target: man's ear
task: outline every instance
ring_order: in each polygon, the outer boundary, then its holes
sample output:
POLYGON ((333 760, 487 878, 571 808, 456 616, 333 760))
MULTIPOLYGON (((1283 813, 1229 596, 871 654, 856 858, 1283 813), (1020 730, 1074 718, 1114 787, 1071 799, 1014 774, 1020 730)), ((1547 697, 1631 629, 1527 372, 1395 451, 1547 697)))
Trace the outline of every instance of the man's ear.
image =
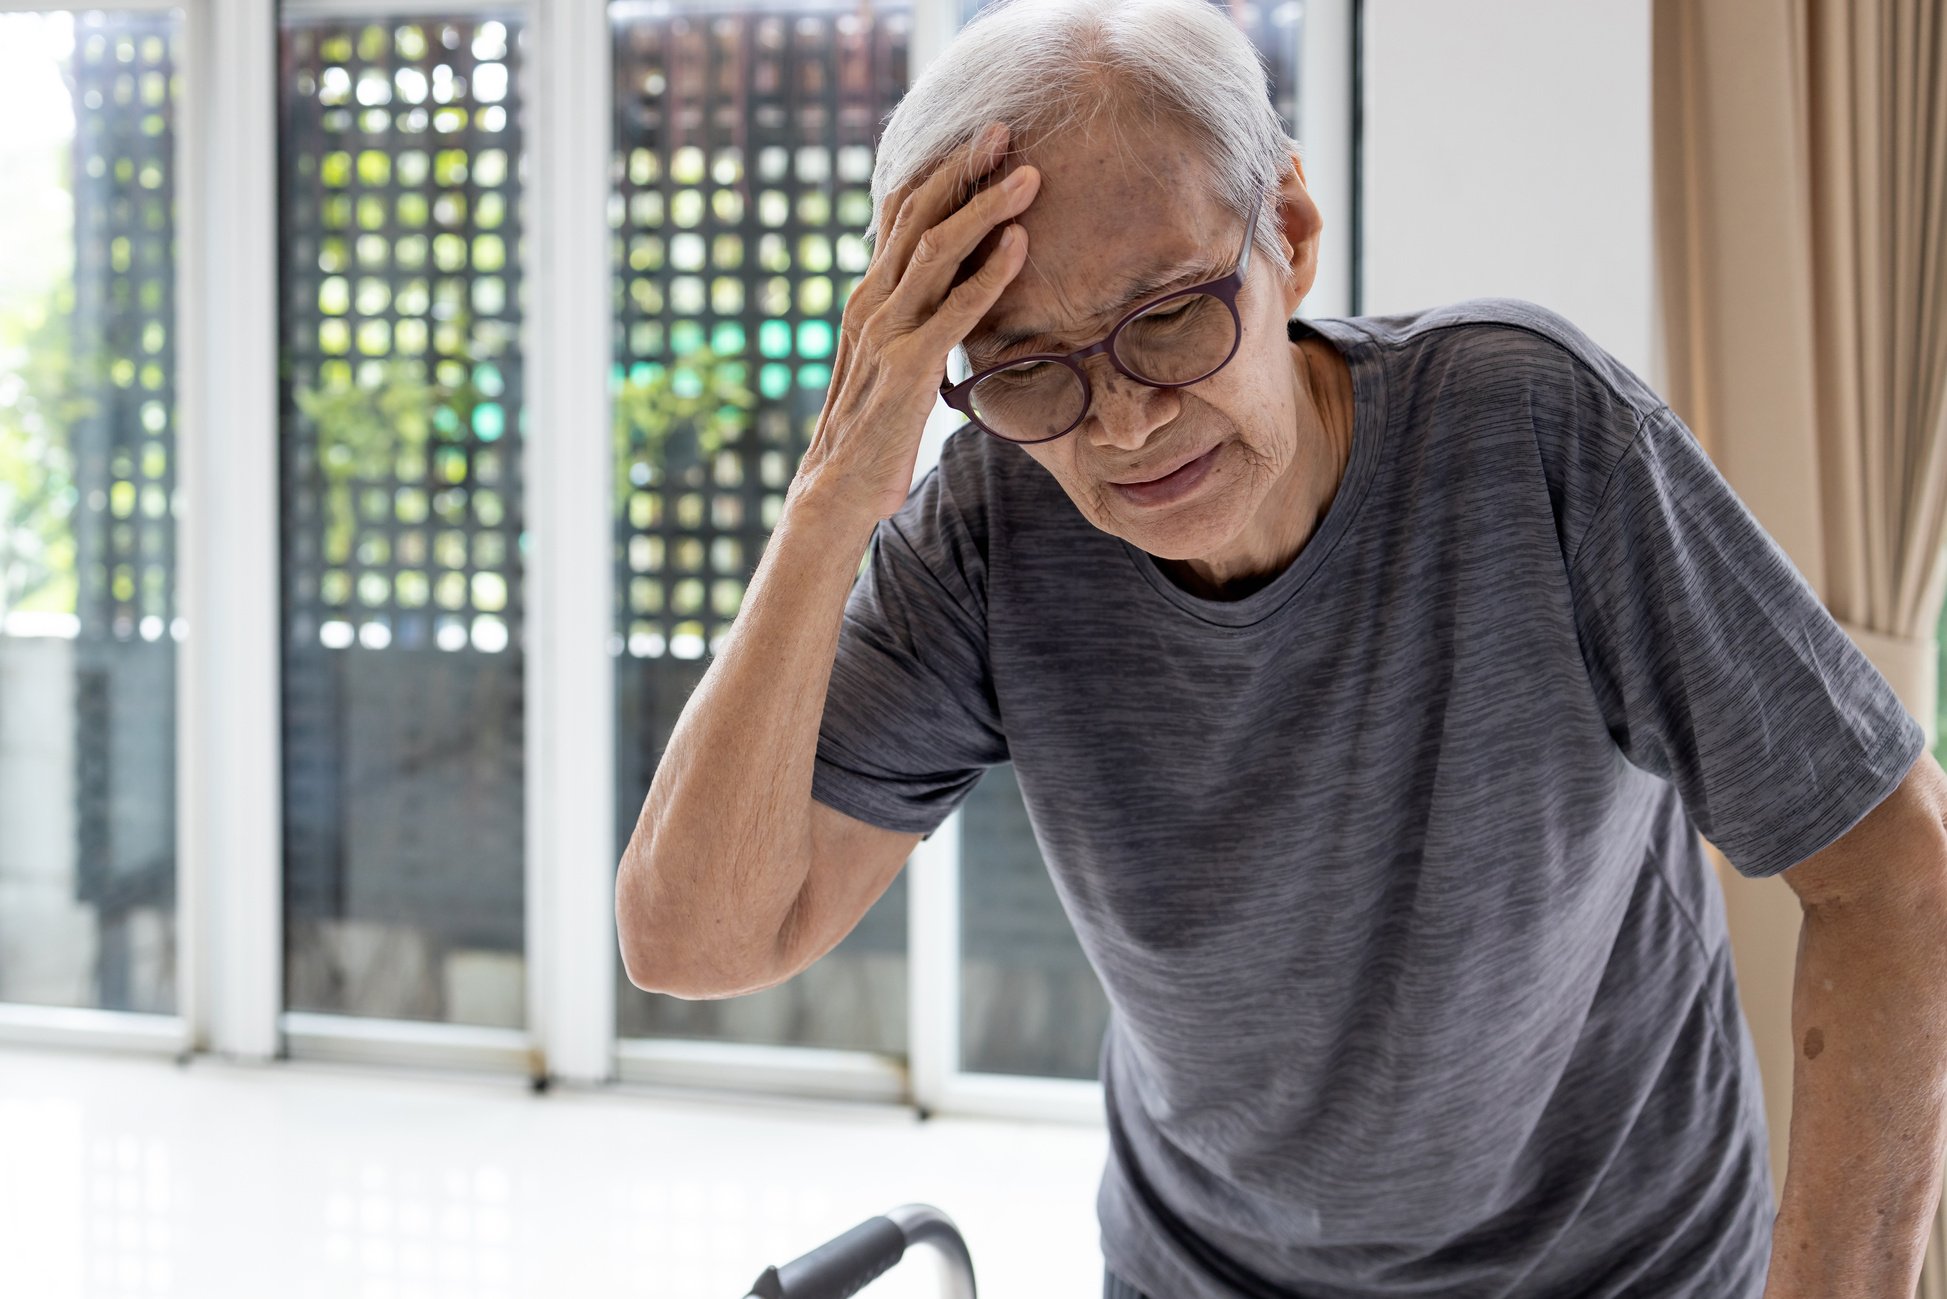
POLYGON ((1298 149, 1291 149, 1292 170, 1280 183, 1278 209, 1279 226, 1291 268, 1284 278, 1283 291, 1286 319, 1294 315, 1316 280, 1323 219, 1309 193, 1298 149))

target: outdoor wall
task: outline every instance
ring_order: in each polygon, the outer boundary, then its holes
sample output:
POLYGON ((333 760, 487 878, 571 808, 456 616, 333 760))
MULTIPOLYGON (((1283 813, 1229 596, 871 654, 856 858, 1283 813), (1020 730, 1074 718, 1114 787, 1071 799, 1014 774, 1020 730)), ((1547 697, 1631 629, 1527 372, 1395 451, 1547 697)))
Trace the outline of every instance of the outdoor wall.
POLYGON ((98 937, 93 909, 77 900, 73 724, 74 642, 68 638, 0 636, 0 1001, 81 1007, 93 1002, 98 937))

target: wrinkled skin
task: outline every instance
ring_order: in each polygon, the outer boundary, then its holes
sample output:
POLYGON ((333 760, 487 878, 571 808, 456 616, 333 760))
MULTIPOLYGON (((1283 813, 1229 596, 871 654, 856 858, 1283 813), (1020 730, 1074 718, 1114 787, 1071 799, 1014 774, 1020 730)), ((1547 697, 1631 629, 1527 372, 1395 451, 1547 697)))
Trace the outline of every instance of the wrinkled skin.
MULTIPOLYGON (((1184 389, 1155 390, 1126 379, 1100 355, 1085 361, 1096 398, 1085 423, 1060 439, 1014 448, 1044 466, 1091 523, 1157 557, 1163 570, 1184 589, 1215 599, 1240 598, 1268 582, 1296 556, 1329 506, 1349 457, 1353 407, 1349 371, 1336 349, 1321 339, 1293 345, 1283 327, 1315 282, 1322 220, 1296 163, 1275 199, 1291 272, 1255 251, 1238 304, 1244 327, 1239 352, 1218 374, 1184 389), (1141 507, 1123 498, 1109 482, 1155 477, 1220 442, 1225 443, 1202 486, 1185 501, 1141 507)), ((1038 174, 1037 192, 1016 219, 1027 233, 1025 262, 964 340, 975 367, 1036 351, 1065 351, 1096 341, 1134 304, 1123 302, 1126 286, 1156 269, 1202 264, 1211 279, 1231 271, 1243 246, 1245 227, 1212 197, 1193 142, 1177 129, 1151 121, 1119 129, 1100 118, 1088 127, 1042 138, 1018 134, 996 177, 1026 168, 1038 174), (997 328, 1041 330, 1048 338, 999 352, 984 343, 983 332, 997 328)), ((996 241, 989 235, 968 263, 978 264, 996 241)))

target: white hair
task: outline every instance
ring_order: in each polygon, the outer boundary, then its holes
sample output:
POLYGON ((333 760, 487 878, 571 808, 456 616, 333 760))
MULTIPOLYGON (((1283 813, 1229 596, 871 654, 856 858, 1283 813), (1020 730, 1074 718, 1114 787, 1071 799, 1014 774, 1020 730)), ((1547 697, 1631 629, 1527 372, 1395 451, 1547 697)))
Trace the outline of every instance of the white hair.
POLYGON ((1291 142, 1269 96, 1264 61, 1252 42, 1218 8, 1204 0, 1000 0, 969 23, 921 75, 889 116, 876 155, 872 184, 872 230, 878 231, 888 197, 963 149, 989 121, 1004 120, 1017 141, 1025 131, 1049 135, 1086 125, 1105 115, 1128 154, 1133 152, 1123 130, 1127 116, 1174 122, 1203 146, 1214 198, 1240 221, 1256 216, 1257 253, 1281 271, 1288 267, 1276 220, 1265 198, 1292 171, 1291 142))

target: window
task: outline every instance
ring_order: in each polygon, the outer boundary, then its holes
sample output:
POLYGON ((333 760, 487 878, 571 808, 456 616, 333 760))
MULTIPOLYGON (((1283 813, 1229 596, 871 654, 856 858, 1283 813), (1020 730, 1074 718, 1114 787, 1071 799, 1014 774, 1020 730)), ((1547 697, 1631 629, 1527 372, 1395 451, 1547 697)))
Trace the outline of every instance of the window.
MULTIPOLYGON (((906 87, 912 14, 904 4, 754 6, 732 14, 710 6, 614 6, 615 104, 612 224, 617 275, 614 389, 617 702, 617 858, 625 850, 662 749, 717 642, 733 619, 824 403, 845 295, 866 266, 873 150, 879 126, 906 87)), ((617 963, 619 1032, 626 1037, 672 1037, 902 1053, 906 1048, 906 888, 903 874, 838 948, 789 984, 741 998, 690 1002, 635 990, 617 963)))
POLYGON ((522 27, 518 16, 419 20, 287 19, 282 27, 280 190, 282 331, 282 580, 286 1003, 291 1010, 508 1027, 524 1023, 522 356, 522 27))
POLYGON ((173 1014, 176 1010, 176 643, 183 632, 176 610, 176 208, 179 17, 173 13, 0 14, 0 186, 9 199, 0 251, 0 1002, 173 1014))
MULTIPOLYGON (((626 982, 611 928, 613 876, 671 730, 736 613, 824 403, 844 303, 866 264, 873 149, 913 72, 967 12, 963 0, 611 0, 606 5, 460 0, 427 9, 332 0, 122 0, 124 8, 0 13, 0 185, 11 201, 0 214, 0 1039, 66 1040, 267 1059, 283 1053, 837 1095, 997 1114, 1097 1116, 1094 1069, 1107 1007, 1049 879, 1010 768, 995 769, 835 951, 786 985, 741 999, 690 1002, 642 993, 626 982)), ((1226 7, 1264 49, 1273 90, 1295 124, 1302 52, 1308 107, 1348 65, 1299 31, 1349 32, 1344 0, 1226 7)), ((1323 126, 1307 157, 1317 189, 1341 193, 1350 150, 1323 126)))

